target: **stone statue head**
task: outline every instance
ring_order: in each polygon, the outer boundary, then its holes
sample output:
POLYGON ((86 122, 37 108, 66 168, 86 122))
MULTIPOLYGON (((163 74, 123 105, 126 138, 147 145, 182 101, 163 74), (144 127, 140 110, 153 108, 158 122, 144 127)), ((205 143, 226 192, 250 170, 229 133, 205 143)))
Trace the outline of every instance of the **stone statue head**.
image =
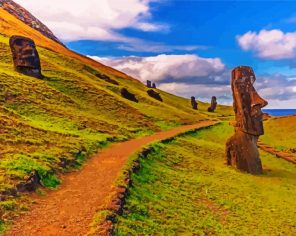
POLYGON ((256 79, 254 72, 252 68, 248 66, 240 66, 232 69, 232 78, 231 85, 233 93, 234 105, 233 103, 236 119, 236 129, 240 130, 246 133, 257 136, 264 134, 262 118, 263 114, 261 109, 269 103, 259 96, 255 89, 253 85, 256 79))
POLYGON ((216 96, 212 96, 211 103, 211 107, 214 111, 215 110, 217 105, 217 101, 216 96))
POLYGON ((10 39, 10 47, 12 52, 14 65, 15 69, 19 72, 30 76, 38 77, 38 78, 42 77, 41 72, 41 68, 39 56, 34 41, 28 38, 21 36, 12 36, 10 39))

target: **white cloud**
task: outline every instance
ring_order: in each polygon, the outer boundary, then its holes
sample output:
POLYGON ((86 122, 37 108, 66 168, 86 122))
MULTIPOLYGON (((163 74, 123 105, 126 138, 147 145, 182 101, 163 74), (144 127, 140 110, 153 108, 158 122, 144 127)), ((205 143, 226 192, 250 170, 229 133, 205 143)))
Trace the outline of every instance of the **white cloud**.
POLYGON ((232 98, 231 89, 230 85, 216 85, 194 84, 188 84, 180 82, 174 82, 170 83, 166 83, 160 84, 159 89, 163 90, 167 92, 171 93, 184 97, 190 98, 190 97, 195 95, 196 99, 206 102, 210 102, 212 96, 216 96, 218 99, 219 104, 231 105, 232 103, 232 98))
POLYGON ((153 31, 168 30, 168 26, 164 24, 156 24, 149 22, 151 15, 149 4, 152 0, 76 0, 53 0, 49 1, 33 0, 14 0, 27 9, 50 28, 60 39, 68 41, 81 39, 100 40, 121 41, 126 42, 132 40, 113 32, 113 30, 125 28, 136 28, 145 31, 153 31))
POLYGON ((285 33, 280 30, 275 29, 273 30, 262 30, 258 33, 250 31, 241 36, 241 35, 237 36, 238 43, 243 50, 248 51, 253 51, 259 58, 276 60, 285 59, 290 59, 296 56, 296 32, 285 33))
POLYGON ((144 82, 148 80, 156 81, 181 80, 199 81, 199 83, 210 83, 215 80, 219 81, 226 69, 225 66, 219 58, 203 58, 196 55, 189 54, 181 55, 171 55, 161 54, 161 55, 149 57, 133 57, 111 58, 102 58, 94 56, 88 56, 92 58, 126 73, 144 82))

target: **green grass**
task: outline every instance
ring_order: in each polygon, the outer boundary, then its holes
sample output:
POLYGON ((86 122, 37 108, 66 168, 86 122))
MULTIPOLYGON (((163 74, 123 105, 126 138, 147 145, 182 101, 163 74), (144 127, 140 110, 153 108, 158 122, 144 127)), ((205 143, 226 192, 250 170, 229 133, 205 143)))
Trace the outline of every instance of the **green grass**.
POLYGON ((127 199, 124 214, 117 219, 116 230, 116 235, 296 235, 296 206, 295 202, 296 186, 296 166, 265 153, 261 153, 264 170, 264 175, 256 176, 240 172, 224 165, 224 147, 226 139, 232 134, 233 128, 224 123, 217 126, 188 134, 177 138, 171 142, 165 144, 159 143, 154 145, 154 151, 145 158, 141 158, 141 168, 139 172, 132 175, 133 185, 130 189, 130 194, 127 199))
POLYGON ((295 127, 296 121, 296 116, 287 116, 289 117, 273 118, 268 120, 264 122, 265 135, 260 138, 262 141, 271 146, 277 148, 275 149, 291 152, 293 148, 295 153, 296 149, 296 131, 295 127))
MULTIPOLYGON (((160 91, 164 102, 158 102, 147 95, 145 85, 136 80, 120 77, 120 73, 116 73, 101 66, 102 71, 80 61, 68 56, 72 53, 64 51, 65 55, 43 47, 37 47, 40 55, 44 79, 41 80, 23 75, 14 71, 11 52, 8 44, 9 38, 0 34, 0 75, 1 79, 0 90, 0 194, 23 182, 36 170, 40 176, 42 184, 47 187, 55 187, 60 183, 59 174, 75 168, 80 168, 90 155, 105 147, 110 143, 139 137, 185 124, 190 124, 207 119, 215 119, 224 114, 233 115, 230 107, 221 106, 214 115, 210 116, 201 111, 191 110, 189 99, 182 98, 160 91), (120 91, 124 86, 138 98, 139 103, 132 102, 121 97, 120 91), (111 80, 99 79, 95 74, 106 74, 111 80), (62 159, 72 165, 63 169, 60 164, 62 159)), ((22 204, 22 198, 17 198, 17 204, 22 204)), ((4 220, 10 220, 10 216, 5 215, 4 220)), ((39 38, 36 42, 41 42, 39 38)))

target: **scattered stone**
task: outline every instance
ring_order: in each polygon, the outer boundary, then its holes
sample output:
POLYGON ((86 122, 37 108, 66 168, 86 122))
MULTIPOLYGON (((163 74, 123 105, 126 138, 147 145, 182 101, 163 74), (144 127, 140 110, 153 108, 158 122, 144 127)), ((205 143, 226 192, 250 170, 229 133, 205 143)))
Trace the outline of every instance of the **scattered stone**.
POLYGON ((151 81, 149 80, 147 80, 147 87, 149 88, 153 87, 151 85, 151 81))
POLYGON ((149 89, 147 92, 148 95, 153 98, 157 100, 162 102, 163 101, 159 93, 153 90, 154 89, 149 89))
POLYGON ((34 41, 29 38, 28 38, 21 36, 12 36, 9 42, 13 57, 13 59, 15 70, 21 73, 26 75, 31 76, 38 78, 42 78, 41 69, 40 59, 34 41))
POLYGON ((20 192, 30 192, 35 191, 40 184, 40 179, 39 175, 37 171, 34 171, 29 177, 26 181, 25 183, 21 183, 16 186, 17 191, 20 192))
POLYGON ((108 76, 104 74, 98 73, 96 73, 95 76, 107 82, 115 85, 119 85, 119 84, 116 80, 112 79, 108 76))
POLYGON ((196 101, 194 96, 192 96, 191 99, 191 105, 193 109, 197 110, 198 108, 198 103, 196 101))
POLYGON ((211 102, 211 106, 208 108, 208 112, 214 112, 216 108, 217 104, 217 100, 215 96, 212 96, 211 102))
POLYGON ((122 88, 121 91, 121 96, 131 101, 138 102, 138 101, 135 95, 129 92, 126 88, 122 88))
POLYGON ((231 85, 233 94, 234 104, 233 103, 236 121, 235 128, 235 134, 229 138, 226 144, 226 164, 233 166, 240 170, 253 174, 262 174, 262 166, 257 146, 257 143, 259 136, 264 134, 261 109, 269 103, 260 97, 253 86, 256 78, 252 68, 247 66, 240 66, 233 69, 231 85))
POLYGON ((98 78, 105 81, 106 82, 116 85, 120 85, 119 84, 116 80, 112 79, 108 76, 99 72, 96 70, 86 65, 84 65, 83 69, 94 75, 98 78))

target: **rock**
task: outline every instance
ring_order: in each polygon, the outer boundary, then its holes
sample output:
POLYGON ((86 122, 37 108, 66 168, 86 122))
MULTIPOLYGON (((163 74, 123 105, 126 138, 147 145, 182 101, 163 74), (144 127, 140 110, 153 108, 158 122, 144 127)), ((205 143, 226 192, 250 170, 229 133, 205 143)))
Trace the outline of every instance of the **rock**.
POLYGON ((95 76, 107 82, 115 85, 119 85, 119 84, 116 80, 112 79, 108 76, 104 74, 98 73, 96 73, 95 76))
POLYGON ((256 78, 252 68, 247 66, 239 66, 232 70, 232 79, 231 84, 233 95, 234 104, 233 104, 236 122, 235 125, 235 134, 229 138, 226 144, 226 164, 233 166, 240 170, 253 174, 262 174, 262 166, 257 146, 257 142, 260 135, 264 134, 262 118, 263 112, 260 110, 269 103, 260 97, 253 86, 256 78))
POLYGON ((152 89, 149 89, 147 92, 148 95, 153 98, 157 100, 162 102, 163 101, 159 93, 158 93, 152 89))
POLYGON ((12 36, 9 42, 13 57, 13 59, 15 70, 21 73, 26 75, 31 76, 38 78, 42 78, 41 69, 40 59, 34 41, 28 38, 21 36, 12 36))
POLYGON ((152 81, 148 80, 145 82, 147 83, 147 87, 149 88, 153 87, 151 86, 151 82, 152 81))
POLYGON ((215 96, 212 96, 211 102, 211 106, 208 108, 208 112, 214 112, 216 108, 217 104, 217 100, 215 96))
POLYGON ((138 101, 135 95, 129 92, 126 88, 122 88, 121 91, 121 96, 131 101, 138 102, 138 101))
POLYGON ((154 83, 152 83, 152 88, 155 89, 156 89, 156 84, 154 83))
POLYGON ((194 96, 192 96, 191 99, 191 105, 193 109, 197 110, 198 108, 198 103, 196 101, 194 96))
POLYGON ((40 184, 40 178, 37 171, 34 171, 29 177, 26 181, 25 183, 21 183, 16 186, 17 191, 20 192, 30 192, 35 191, 40 184))

